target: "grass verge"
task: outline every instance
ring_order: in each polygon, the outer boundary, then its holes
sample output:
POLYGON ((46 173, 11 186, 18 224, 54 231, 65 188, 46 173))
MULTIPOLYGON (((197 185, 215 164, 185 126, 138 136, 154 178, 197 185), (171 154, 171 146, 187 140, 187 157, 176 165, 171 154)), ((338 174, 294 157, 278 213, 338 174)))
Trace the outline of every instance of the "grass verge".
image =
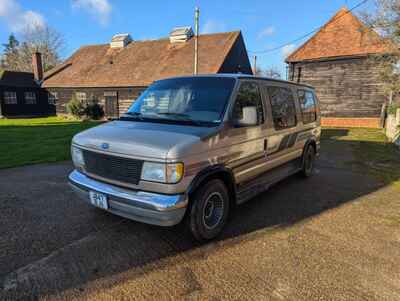
POLYGON ((99 122, 73 120, 60 117, 47 117, 45 118, 17 119, 0 119, 0 168, 6 168, 20 166, 30 164, 54 162, 66 160, 70 160, 70 143, 73 136, 79 132, 99 124, 99 122))
POLYGON ((400 152, 398 148, 387 140, 381 129, 370 129, 358 128, 350 129, 324 128, 322 138, 328 147, 330 146, 339 148, 350 147, 353 155, 349 161, 343 163, 348 166, 349 165, 354 169, 361 172, 366 172, 376 176, 387 184, 393 184, 400 188, 400 152))

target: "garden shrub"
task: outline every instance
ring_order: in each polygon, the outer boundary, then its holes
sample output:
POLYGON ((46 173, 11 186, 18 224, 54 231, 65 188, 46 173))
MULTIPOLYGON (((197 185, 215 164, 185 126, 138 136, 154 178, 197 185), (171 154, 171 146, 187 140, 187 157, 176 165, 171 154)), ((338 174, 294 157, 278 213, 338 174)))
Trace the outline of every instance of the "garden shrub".
POLYGON ((75 98, 75 96, 72 96, 71 100, 66 104, 66 108, 68 113, 77 118, 81 118, 86 115, 86 106, 80 101, 75 98))
POLYGON ((86 109, 86 115, 91 119, 97 120, 100 119, 104 116, 104 112, 103 107, 99 104, 97 100, 93 100, 87 104, 86 109))

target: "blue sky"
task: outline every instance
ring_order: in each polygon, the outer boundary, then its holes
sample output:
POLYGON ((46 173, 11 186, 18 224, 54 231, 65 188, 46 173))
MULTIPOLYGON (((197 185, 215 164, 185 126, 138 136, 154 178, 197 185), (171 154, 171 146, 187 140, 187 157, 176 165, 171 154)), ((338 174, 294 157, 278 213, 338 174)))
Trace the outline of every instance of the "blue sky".
MULTIPOLYGON (((240 0, 221 1, 200 0, 194 1, 184 0, 168 1, 150 0, 144 1, 126 0, 0 0, 0 42, 6 42, 8 36, 12 31, 18 36, 23 28, 33 23, 38 24, 47 24, 63 34, 66 42, 62 57, 66 58, 81 46, 86 44, 107 43, 113 34, 129 32, 134 40, 153 39, 167 36, 173 26, 193 25, 194 6, 200 6, 200 32, 212 32, 242 30, 248 51, 256 51, 273 48, 291 41, 320 26, 330 19, 342 6, 346 5, 350 8, 356 5, 361 0, 282 0, 278 1, 270 0, 240 0)), ((279 50, 258 55, 258 64, 263 67, 275 66, 284 71, 284 56, 305 41, 301 41, 279 50)), ((357 10, 371 9, 371 1, 365 5, 357 10)))

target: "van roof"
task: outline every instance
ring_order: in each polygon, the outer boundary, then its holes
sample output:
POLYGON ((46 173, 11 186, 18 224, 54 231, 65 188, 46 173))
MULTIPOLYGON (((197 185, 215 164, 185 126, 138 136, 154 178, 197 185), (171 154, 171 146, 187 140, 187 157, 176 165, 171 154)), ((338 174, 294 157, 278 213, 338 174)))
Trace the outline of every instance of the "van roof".
POLYGON ((276 82, 289 84, 294 85, 301 87, 306 87, 311 89, 315 89, 313 86, 305 84, 297 83, 298 82, 289 81, 278 79, 257 76, 245 74, 235 73, 221 73, 217 74, 202 74, 186 76, 171 77, 170 79, 173 78, 180 78, 201 77, 207 77, 226 78, 245 79, 262 80, 276 82))

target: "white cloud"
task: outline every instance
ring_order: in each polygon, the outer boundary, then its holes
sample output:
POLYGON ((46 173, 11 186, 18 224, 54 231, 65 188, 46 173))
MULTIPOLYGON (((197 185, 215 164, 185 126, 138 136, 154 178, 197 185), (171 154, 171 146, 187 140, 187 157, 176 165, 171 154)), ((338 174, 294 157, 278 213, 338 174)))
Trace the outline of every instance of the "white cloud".
POLYGON ((72 5, 73 9, 80 9, 85 11, 93 15, 98 21, 101 25, 105 25, 108 23, 109 19, 112 9, 112 7, 108 0, 73 0, 72 5))
POLYGON ((263 29, 263 30, 259 32, 258 37, 258 39, 261 39, 265 37, 273 35, 275 32, 275 28, 273 26, 269 26, 263 29))
POLYGON ((16 0, 0 0, 0 18, 3 19, 10 29, 15 32, 19 32, 37 27, 45 27, 45 21, 44 17, 40 14, 34 11, 30 10, 24 10, 16 0))
POLYGON ((293 53, 293 52, 296 48, 296 45, 292 44, 291 44, 284 46, 282 49, 282 54, 285 58, 289 56, 289 55, 293 53))
POLYGON ((201 33, 208 34, 206 33, 210 33, 221 32, 226 31, 226 24, 222 22, 214 20, 207 20, 202 28, 200 28, 201 33))

